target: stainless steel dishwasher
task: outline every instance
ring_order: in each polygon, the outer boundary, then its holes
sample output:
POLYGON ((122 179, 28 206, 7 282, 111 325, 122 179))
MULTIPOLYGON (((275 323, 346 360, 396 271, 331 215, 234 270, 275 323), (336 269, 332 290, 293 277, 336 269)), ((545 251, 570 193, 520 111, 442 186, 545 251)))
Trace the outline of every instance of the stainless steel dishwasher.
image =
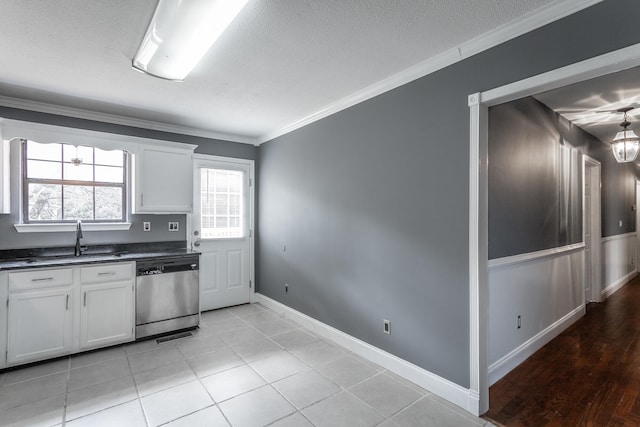
POLYGON ((147 337, 198 326, 199 322, 199 259, 197 255, 183 257, 167 258, 137 262, 136 299, 136 339, 147 337))

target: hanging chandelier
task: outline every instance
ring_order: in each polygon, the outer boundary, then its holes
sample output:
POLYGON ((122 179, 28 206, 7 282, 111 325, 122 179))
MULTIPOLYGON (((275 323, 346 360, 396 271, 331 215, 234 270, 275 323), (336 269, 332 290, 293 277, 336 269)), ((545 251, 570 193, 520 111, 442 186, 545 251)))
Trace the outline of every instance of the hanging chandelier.
POLYGON ((635 134, 633 130, 629 129, 630 123, 627 118, 627 113, 634 108, 632 107, 627 107, 616 110, 619 112, 624 114, 623 122, 619 124, 622 128, 622 130, 618 132, 611 142, 612 151, 618 163, 633 162, 638 155, 640 144, 640 138, 635 134))

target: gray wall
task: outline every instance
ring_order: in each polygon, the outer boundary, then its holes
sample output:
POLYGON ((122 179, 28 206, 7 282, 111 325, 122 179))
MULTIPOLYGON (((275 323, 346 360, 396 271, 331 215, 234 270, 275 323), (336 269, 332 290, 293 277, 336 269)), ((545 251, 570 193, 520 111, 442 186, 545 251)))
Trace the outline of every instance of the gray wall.
POLYGON ((582 242, 582 159, 581 152, 593 137, 587 133, 569 123, 536 99, 529 97, 489 108, 488 187, 489 246, 489 259, 537 251, 582 242))
MULTIPOLYGON (((29 111, 0 106, 0 117, 11 119, 56 125, 97 131, 198 145, 196 153, 248 159, 256 159, 257 149, 253 145, 179 134, 170 133, 87 120, 29 111)), ((131 215, 132 228, 127 231, 85 232, 83 242, 89 245, 93 244, 180 241, 186 240, 186 215, 131 215), (179 221, 179 232, 168 232, 168 221, 179 221), (142 221, 151 221, 152 228, 151 232, 142 232, 142 221)), ((17 183, 13 179, 11 193, 11 214, 0 214, 0 250, 37 247, 72 246, 75 241, 75 233, 18 233, 13 226, 19 219, 19 200, 17 183)), ((17 160, 12 153, 12 164, 17 160)))
MULTIPOLYGON (((132 225, 129 231, 83 231, 82 245, 90 245, 120 243, 138 243, 149 242, 182 241, 186 240, 186 215, 133 215, 131 220, 132 225), (168 231, 168 221, 179 221, 179 232, 173 232, 168 231), (150 232, 142 232, 143 221, 150 221, 152 229, 150 232)), ((18 220, 15 215, 0 215, 0 250, 31 248, 56 247, 72 247, 75 243, 75 231, 66 233, 18 233, 13 226, 18 220)))
POLYGON ((582 152, 601 162, 601 221, 602 237, 627 233, 636 231, 635 212, 631 210, 631 205, 635 204, 635 182, 640 176, 638 165, 632 163, 620 164, 615 161, 609 145, 563 118, 532 96, 489 108, 489 162, 488 175, 489 191, 488 195, 489 227, 489 259, 497 258, 552 248, 575 243, 582 242, 582 152), (562 179, 561 152, 567 153, 568 149, 573 149, 573 158, 580 164, 572 166, 570 182, 562 179))
POLYGON ((636 180, 640 178, 640 167, 635 163, 627 163, 621 164, 617 163, 611 151, 609 144, 591 147, 586 153, 601 162, 602 175, 601 175, 602 237, 607 237, 637 231, 636 218, 636 212, 632 211, 631 207, 636 204, 636 180), (622 227, 619 226, 619 221, 622 221, 622 227))
POLYGON ((493 88, 639 42, 636 17, 640 15, 640 1, 618 0, 601 3, 535 31, 262 145, 259 150, 259 227, 258 291, 343 331, 394 354, 462 386, 469 387, 468 198, 469 132, 467 94, 493 88), (382 318, 392 321, 392 335, 382 334, 382 318), (289 283, 289 292, 284 294, 283 283, 289 283))

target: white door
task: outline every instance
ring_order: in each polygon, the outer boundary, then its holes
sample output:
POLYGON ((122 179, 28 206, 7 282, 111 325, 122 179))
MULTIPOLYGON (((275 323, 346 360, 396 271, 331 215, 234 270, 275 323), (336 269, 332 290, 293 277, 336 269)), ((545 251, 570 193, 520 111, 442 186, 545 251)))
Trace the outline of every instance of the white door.
POLYGON ((584 165, 584 218, 585 268, 584 286, 585 296, 585 303, 600 301, 601 274, 600 263, 601 222, 600 205, 600 163, 586 156, 583 165, 584 165))
POLYGON ((214 159, 204 156, 196 156, 194 163, 194 210, 191 218, 190 241, 193 249, 201 252, 200 261, 200 306, 203 311, 250 302, 253 258, 252 249, 252 197, 251 184, 253 168, 251 161, 214 159))

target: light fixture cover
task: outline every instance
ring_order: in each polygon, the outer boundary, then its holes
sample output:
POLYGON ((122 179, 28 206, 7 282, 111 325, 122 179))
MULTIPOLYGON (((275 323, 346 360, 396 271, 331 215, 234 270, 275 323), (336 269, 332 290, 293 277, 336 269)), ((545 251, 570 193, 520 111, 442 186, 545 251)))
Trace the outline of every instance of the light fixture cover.
POLYGON ((247 2, 247 0, 159 0, 156 10, 136 55, 133 60, 133 68, 158 77, 171 80, 183 80, 197 64, 212 45, 238 14, 247 2))
POLYGON ((640 150, 640 138, 635 134, 633 130, 626 129, 617 133, 611 144, 612 149, 614 156, 619 163, 631 162, 636 159, 640 150))

